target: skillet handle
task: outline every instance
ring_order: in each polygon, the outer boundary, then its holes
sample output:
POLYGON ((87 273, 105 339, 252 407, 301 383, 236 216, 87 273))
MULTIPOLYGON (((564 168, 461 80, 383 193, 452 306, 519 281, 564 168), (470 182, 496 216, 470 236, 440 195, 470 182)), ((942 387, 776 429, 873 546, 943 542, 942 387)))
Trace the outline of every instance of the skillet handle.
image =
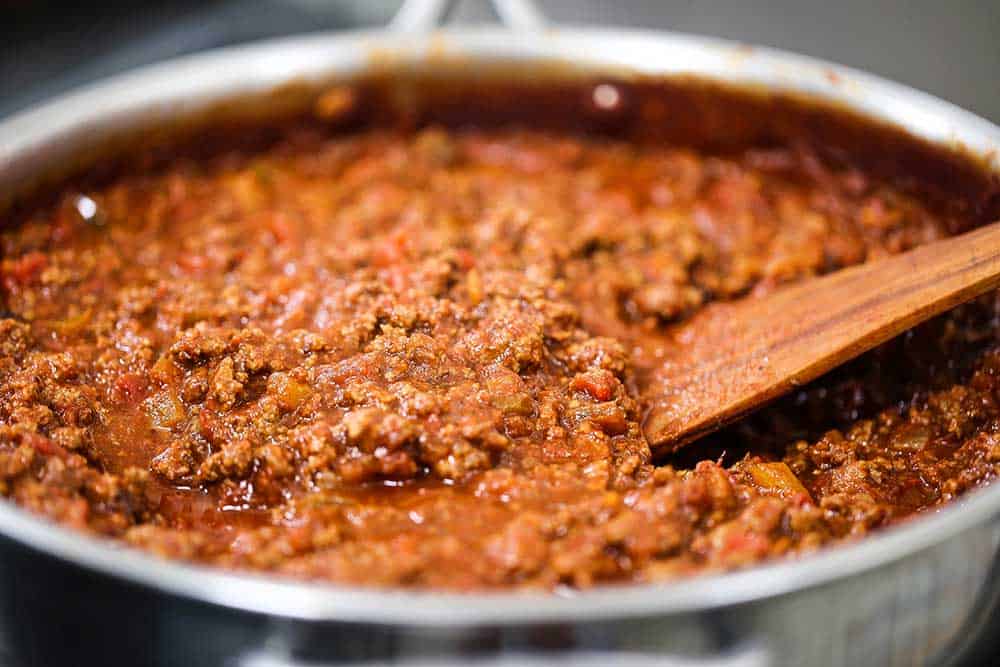
MULTIPOLYGON (((457 0, 405 0, 390 22, 390 28, 396 31, 406 33, 426 33, 440 27, 447 21, 448 15, 457 3, 457 0)), ((494 11, 502 24, 513 31, 524 32, 539 31, 546 27, 547 21, 533 0, 490 0, 494 11)))

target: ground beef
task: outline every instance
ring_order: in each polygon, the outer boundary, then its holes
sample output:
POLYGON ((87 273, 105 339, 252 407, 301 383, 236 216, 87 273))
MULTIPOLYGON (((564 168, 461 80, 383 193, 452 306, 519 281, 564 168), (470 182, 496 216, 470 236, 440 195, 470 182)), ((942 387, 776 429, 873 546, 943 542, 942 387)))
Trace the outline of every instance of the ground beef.
POLYGON ((993 296, 939 318, 671 460, 654 460, 641 432, 645 381, 673 326, 712 301, 755 298, 778 286, 929 242, 960 226, 907 194, 847 167, 832 168, 803 147, 771 148, 722 157, 685 149, 513 129, 447 130, 433 127, 413 132, 370 130, 347 136, 293 133, 266 151, 232 151, 201 162, 179 157, 165 169, 137 170, 88 192, 71 191, 0 234, 3 311, 0 321, 0 493, 46 517, 170 557, 347 583, 456 589, 585 587, 605 582, 650 581, 742 567, 857 537, 945 502, 992 479, 1000 469, 1000 355, 995 350, 997 308, 993 296))

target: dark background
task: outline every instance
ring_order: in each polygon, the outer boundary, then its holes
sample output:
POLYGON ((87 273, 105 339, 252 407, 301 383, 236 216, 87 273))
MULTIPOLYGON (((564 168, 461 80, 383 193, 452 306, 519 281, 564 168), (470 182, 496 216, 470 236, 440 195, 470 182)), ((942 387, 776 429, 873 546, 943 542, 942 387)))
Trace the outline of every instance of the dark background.
MULTIPOLYGON (((916 86, 1000 123, 1000 0, 539 0, 538 5, 556 23, 597 23, 701 33, 789 49, 865 69, 916 86)), ((275 35, 385 24, 400 0, 183 0, 143 2, 112 0, 102 2, 43 0, 0 0, 0 116, 96 78, 183 53, 275 35)), ((486 0, 464 0, 455 12, 454 20, 479 21, 492 19, 486 0)))
MULTIPOLYGON (((618 0, 538 0, 543 11, 554 23, 593 23, 710 34, 741 41, 780 47, 864 69, 924 89, 1000 124, 1000 0, 618 0)), ((399 4, 398 0, 183 0, 157 2, 25 0, 0 0, 0 117, 97 78, 184 53, 279 35, 385 24, 399 4)), ((966 664, 991 664, 1000 650, 1000 619, 995 619, 985 641, 966 664)), ((460 22, 493 20, 486 0, 467 0, 459 5, 451 19, 460 22)))

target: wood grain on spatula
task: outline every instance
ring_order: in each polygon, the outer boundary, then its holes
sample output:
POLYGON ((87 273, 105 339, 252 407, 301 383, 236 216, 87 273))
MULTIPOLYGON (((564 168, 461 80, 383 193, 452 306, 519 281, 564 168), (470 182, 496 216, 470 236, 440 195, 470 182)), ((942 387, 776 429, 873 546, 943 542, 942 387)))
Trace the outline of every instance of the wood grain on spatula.
POLYGON ((928 244, 902 254, 845 269, 783 289, 765 297, 728 304, 712 304, 674 332, 678 340, 693 339, 695 343, 679 346, 680 354, 666 359, 653 376, 646 396, 650 406, 643 425, 647 438, 655 453, 671 452, 943 311, 1000 286, 1000 221, 968 233, 928 244))

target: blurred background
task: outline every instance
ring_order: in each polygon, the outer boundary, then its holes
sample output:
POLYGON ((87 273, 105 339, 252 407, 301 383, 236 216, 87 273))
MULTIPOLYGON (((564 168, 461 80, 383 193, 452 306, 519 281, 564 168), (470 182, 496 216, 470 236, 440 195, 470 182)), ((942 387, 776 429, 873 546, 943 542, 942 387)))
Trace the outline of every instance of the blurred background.
MULTIPOLYGON (((781 47, 872 71, 942 97, 1000 123, 1000 0, 648 0, 538 0, 541 9, 554 23, 590 23, 663 29, 715 35, 741 41, 781 47)), ((401 3, 397 0, 202 0, 70 2, 65 0, 0 0, 0 117, 90 80, 176 55, 278 35, 384 25, 401 3)), ((494 19, 486 0, 464 0, 453 12, 452 21, 480 22, 494 19)))

